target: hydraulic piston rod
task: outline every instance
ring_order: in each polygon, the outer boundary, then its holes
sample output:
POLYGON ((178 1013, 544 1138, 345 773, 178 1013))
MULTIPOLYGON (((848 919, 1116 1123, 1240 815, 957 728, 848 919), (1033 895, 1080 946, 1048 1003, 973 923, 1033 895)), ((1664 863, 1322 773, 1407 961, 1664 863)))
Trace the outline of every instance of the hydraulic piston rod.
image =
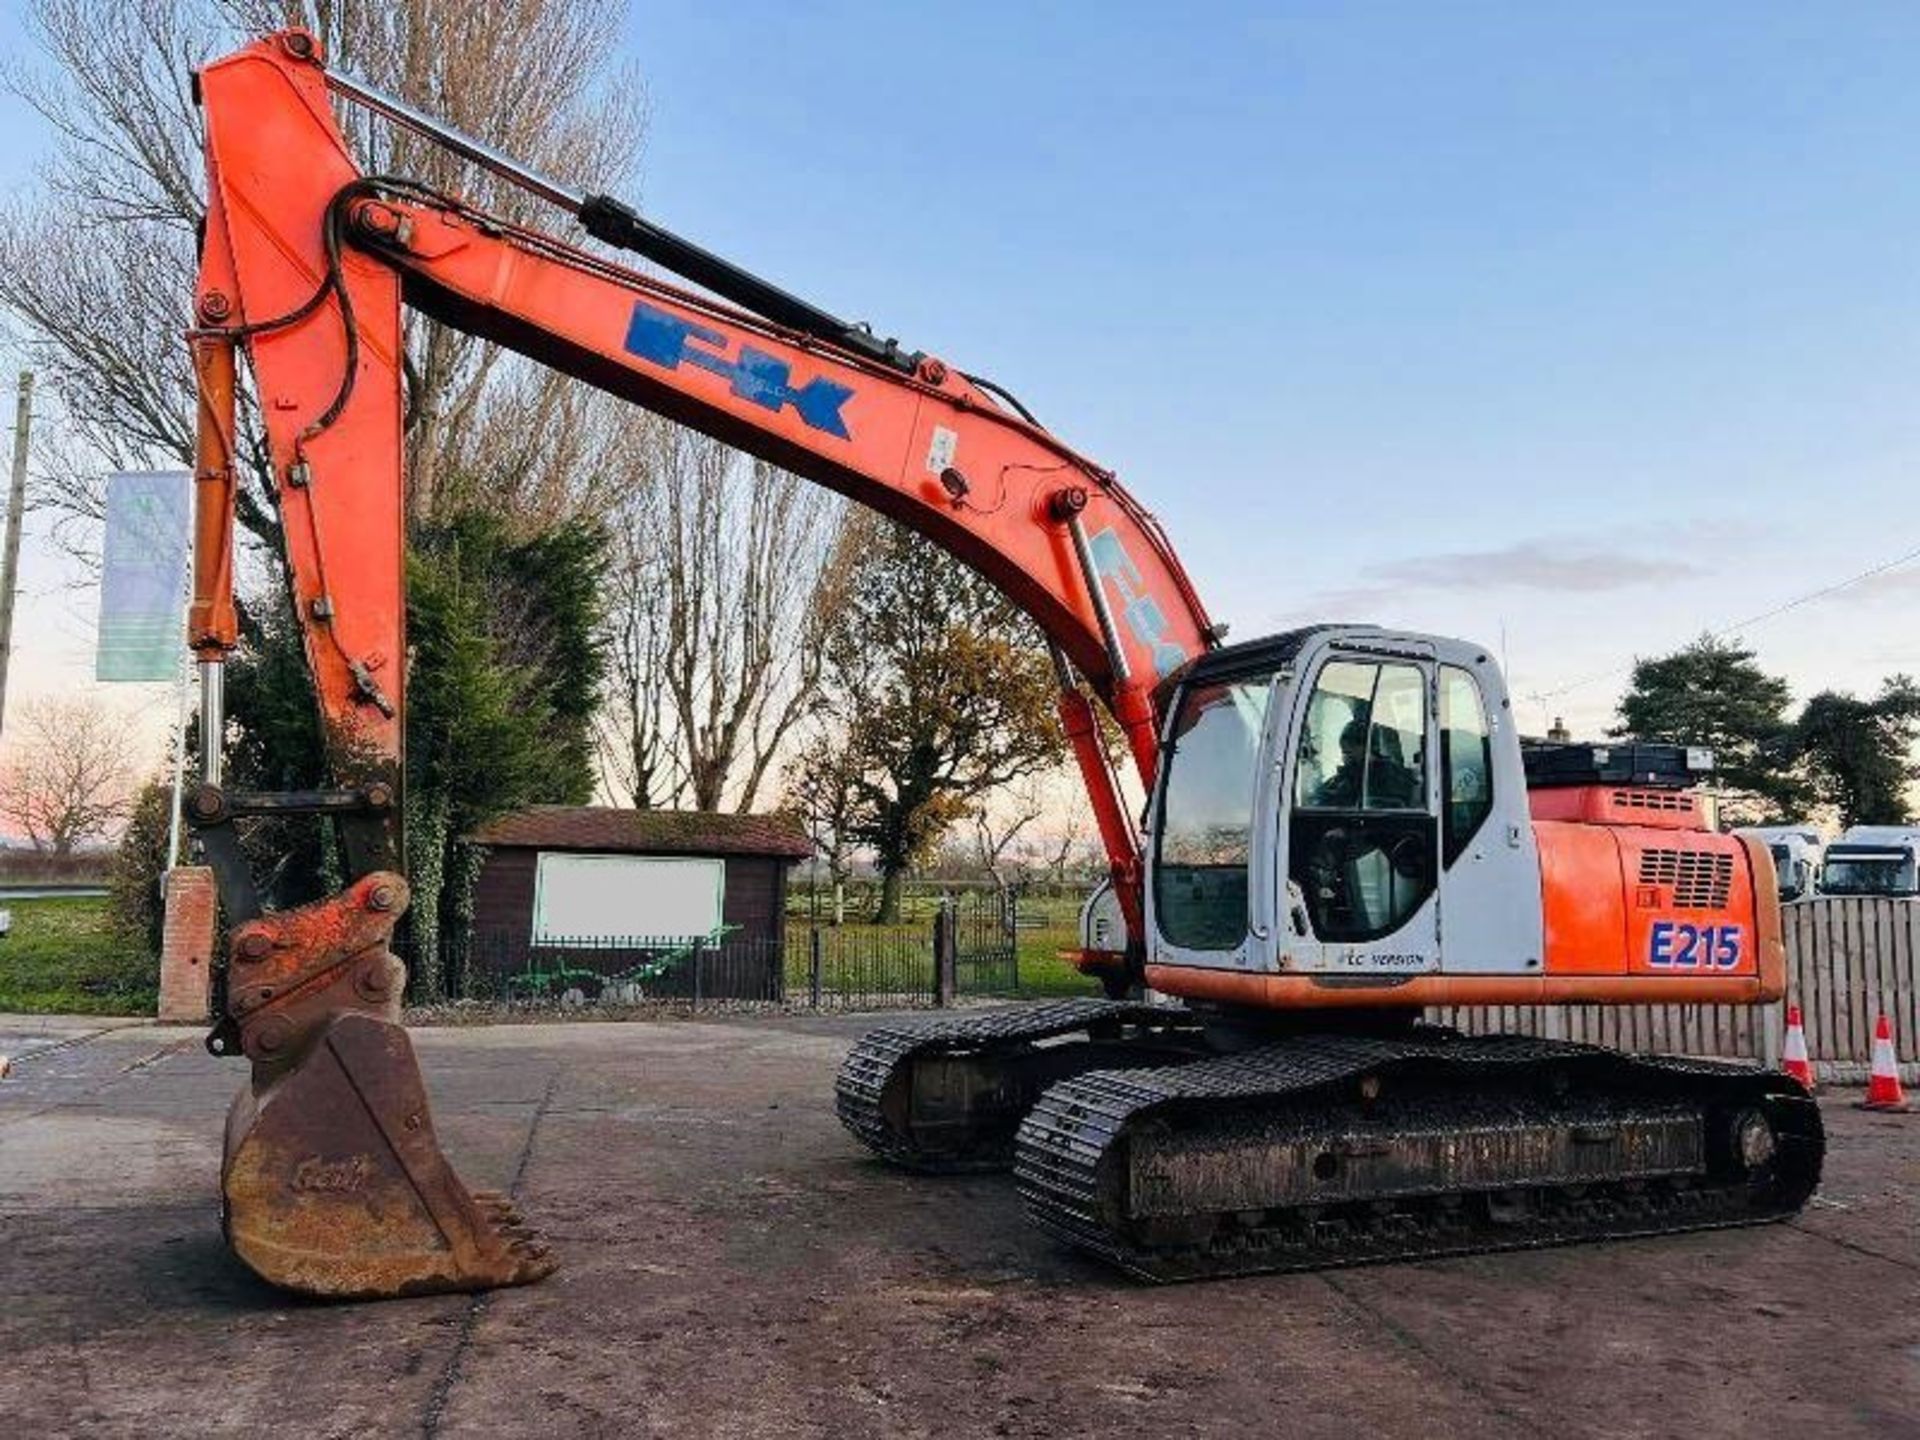
POLYGON ((484 169, 572 213, 596 239, 642 255, 690 281, 777 324, 823 340, 909 374, 917 369, 922 356, 903 352, 896 341, 877 339, 869 330, 835 316, 654 223, 611 195, 582 193, 527 166, 482 141, 451 126, 372 84, 329 70, 326 83, 335 93, 443 146, 484 169))

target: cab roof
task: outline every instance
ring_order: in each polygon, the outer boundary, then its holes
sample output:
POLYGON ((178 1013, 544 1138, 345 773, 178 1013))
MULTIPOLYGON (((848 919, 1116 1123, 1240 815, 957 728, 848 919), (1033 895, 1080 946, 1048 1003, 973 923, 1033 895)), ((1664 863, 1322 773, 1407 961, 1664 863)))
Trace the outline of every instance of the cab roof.
POLYGON ((1191 660, 1164 678, 1156 688, 1154 697, 1156 709, 1163 713, 1175 690, 1182 684, 1207 682, 1223 678, 1276 670, 1297 657, 1311 639, 1331 631, 1352 632, 1377 632, 1380 627, 1371 625, 1321 623, 1211 650, 1191 660))

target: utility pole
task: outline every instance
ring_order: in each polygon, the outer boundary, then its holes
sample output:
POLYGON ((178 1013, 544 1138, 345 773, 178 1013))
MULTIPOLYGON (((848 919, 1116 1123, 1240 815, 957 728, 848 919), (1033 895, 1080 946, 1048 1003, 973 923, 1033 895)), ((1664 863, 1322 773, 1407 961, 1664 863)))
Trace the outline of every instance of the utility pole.
POLYGON ((11 636, 16 592, 18 587, 18 565, 26 486, 33 378, 32 371, 21 371, 19 377, 17 407, 3 559, 0 559, 0 727, 4 722, 5 696, 12 647, 11 636))

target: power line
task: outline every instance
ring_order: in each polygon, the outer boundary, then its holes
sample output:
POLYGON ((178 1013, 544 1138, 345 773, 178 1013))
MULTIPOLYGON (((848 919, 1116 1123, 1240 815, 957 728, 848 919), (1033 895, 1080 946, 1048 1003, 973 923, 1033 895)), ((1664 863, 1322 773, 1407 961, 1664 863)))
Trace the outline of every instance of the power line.
MULTIPOLYGON (((1857 584, 1920 559, 1920 547, 1871 567, 1842 580, 1801 595, 1759 613, 1705 632, 1705 638, 1718 640, 1774 618, 1807 604, 1825 598, 1857 584)), ((1539 701, 1549 700, 1594 683, 1629 672, 1633 668, 1632 661, 1544 691, 1533 691, 1527 698, 1539 701)))

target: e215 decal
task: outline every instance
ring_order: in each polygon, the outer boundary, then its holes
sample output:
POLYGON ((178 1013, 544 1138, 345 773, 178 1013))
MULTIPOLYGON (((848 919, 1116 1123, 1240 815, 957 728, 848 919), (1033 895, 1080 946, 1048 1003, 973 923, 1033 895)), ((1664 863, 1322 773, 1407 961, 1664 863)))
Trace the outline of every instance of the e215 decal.
POLYGON ((1684 922, 1662 920, 1654 922, 1650 929, 1648 961, 1652 967, 1662 968, 1711 969, 1731 970, 1740 966, 1744 951, 1744 928, 1738 925, 1698 926, 1684 922))

